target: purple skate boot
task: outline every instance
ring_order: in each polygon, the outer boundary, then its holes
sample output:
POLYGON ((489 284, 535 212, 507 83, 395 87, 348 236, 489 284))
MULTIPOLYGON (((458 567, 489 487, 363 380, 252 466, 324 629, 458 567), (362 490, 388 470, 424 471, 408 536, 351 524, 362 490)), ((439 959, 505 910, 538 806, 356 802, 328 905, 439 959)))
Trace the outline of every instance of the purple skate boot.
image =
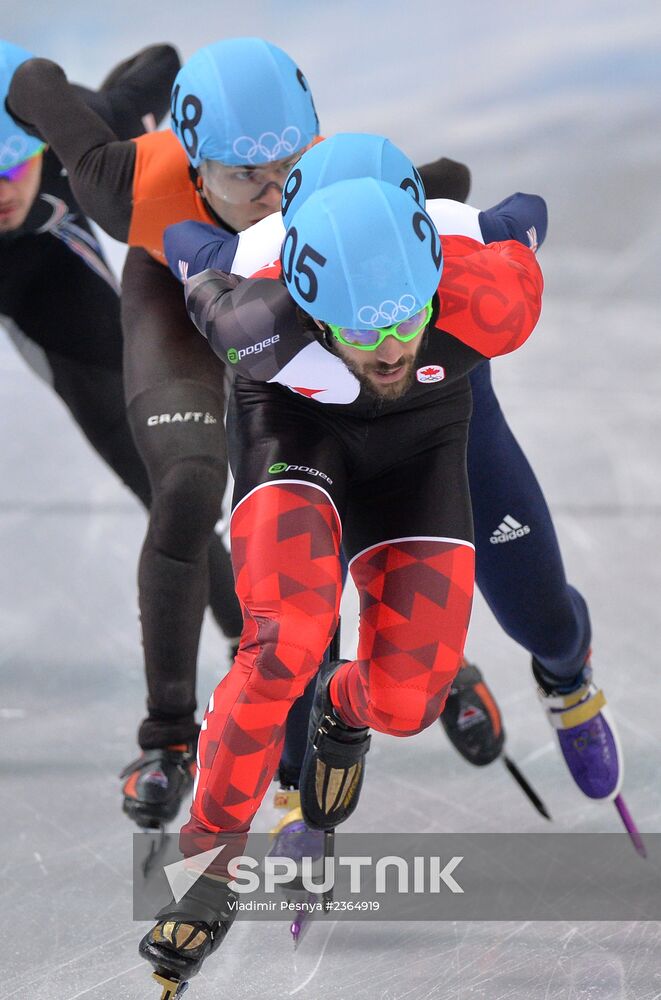
MULTIPOLYGON (((322 831, 309 828, 303 819, 300 803, 300 792, 296 789, 281 789, 275 794, 274 805, 287 811, 271 832, 273 842, 269 851, 270 856, 291 858, 302 869, 302 858, 310 858, 316 881, 319 876, 319 870, 328 858, 334 856, 334 831, 322 831)), ((287 902, 295 905, 290 930, 294 946, 298 946, 308 928, 312 915, 332 897, 332 893, 313 894, 306 890, 300 877, 286 887, 287 902)))
POLYGON ((323 856, 323 831, 311 829, 304 823, 300 805, 300 792, 296 789, 281 789, 275 793, 274 807, 286 810, 285 815, 270 832, 273 841, 269 854, 291 858, 299 864, 302 857, 311 857, 315 860, 323 856))
POLYGON ((576 784, 585 795, 593 800, 612 801, 620 794, 623 774, 622 756, 617 732, 604 695, 593 683, 591 666, 587 662, 575 680, 564 685, 557 681, 553 682, 548 672, 533 659, 533 673, 539 686, 538 695, 552 726, 556 731, 562 755, 576 784))
POLYGON ((538 694, 552 727, 556 730, 561 752, 574 781, 582 792, 593 801, 613 802, 638 853, 646 857, 646 852, 642 839, 621 795, 623 775, 623 757, 617 731, 603 692, 594 685, 589 660, 584 666, 575 681, 564 685, 552 679, 550 674, 533 658, 533 673, 538 684, 538 694))

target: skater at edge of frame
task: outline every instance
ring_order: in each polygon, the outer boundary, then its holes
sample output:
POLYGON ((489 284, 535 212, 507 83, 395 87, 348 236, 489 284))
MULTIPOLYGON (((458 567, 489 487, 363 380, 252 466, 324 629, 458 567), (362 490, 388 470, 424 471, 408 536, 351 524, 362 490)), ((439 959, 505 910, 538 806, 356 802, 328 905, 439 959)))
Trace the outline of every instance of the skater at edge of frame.
MULTIPOLYGON (((72 190, 71 172, 67 175, 54 151, 16 125, 3 106, 14 70, 35 57, 10 43, 1 43, 2 87, 0 186, 0 313, 12 340, 27 359, 62 398, 91 444, 149 510, 152 506, 152 483, 134 442, 127 413, 122 367, 124 351, 118 286, 72 190)), ((79 107, 126 148, 149 127, 149 142, 156 126, 169 110, 173 81, 182 63, 172 45, 160 44, 146 48, 112 70, 97 93, 71 84, 79 107)), ((208 586, 201 588, 223 632, 233 639, 241 630, 241 616, 236 599, 230 558, 220 538, 212 535, 208 586)), ((165 773, 178 801, 192 783, 190 754, 175 748, 163 759, 147 754, 153 772, 165 773)), ((155 496, 158 517, 158 489, 155 496)))
MULTIPOLYGON (((27 129, 47 138, 68 170, 74 191, 90 216, 113 237, 130 245, 122 281, 122 319, 125 341, 125 373, 129 423, 149 473, 154 496, 150 524, 140 560, 139 596, 148 692, 148 714, 137 736, 143 754, 124 771, 124 810, 142 826, 155 826, 173 818, 190 784, 198 727, 195 721, 196 660, 207 587, 205 566, 207 547, 220 512, 227 466, 223 427, 224 367, 201 339, 186 314, 179 284, 164 265, 162 237, 165 226, 183 219, 202 219, 233 233, 278 210, 283 184, 293 162, 319 136, 318 120, 306 78, 283 51, 259 39, 234 39, 205 47, 187 62, 174 84, 172 100, 173 132, 155 132, 131 142, 118 142, 110 128, 82 104, 56 63, 34 58, 18 69, 8 104, 27 129), (254 141, 254 148, 234 147, 237 134, 224 143, 230 107, 241 136, 279 135, 278 147, 254 141), (208 132, 200 143, 198 114, 208 132), (192 420, 165 419, 173 414, 193 416, 192 420), (224 98, 217 84, 217 73, 224 80, 224 98)), ((283 784, 298 782, 312 691, 293 714, 282 769, 283 784)), ((420 169, 443 195, 464 200, 469 188, 469 172, 463 165, 444 158, 420 169)), ((238 637, 243 624, 235 597, 227 603, 226 635, 238 637)))
POLYGON ((460 665, 471 609, 474 573, 471 508, 465 458, 471 406, 469 371, 486 358, 510 352, 523 344, 538 322, 543 280, 533 251, 515 240, 485 244, 464 236, 438 236, 434 222, 410 192, 365 176, 318 189, 294 211, 282 246, 282 282, 279 262, 251 280, 209 269, 185 282, 188 312, 218 355, 239 354, 227 420, 235 487, 230 528, 237 586, 246 623, 235 664, 212 696, 200 736, 199 770, 191 816, 179 839, 185 858, 219 847, 221 852, 180 902, 165 906, 140 948, 172 995, 221 943, 235 916, 235 896, 227 883, 227 864, 242 852, 250 824, 274 772, 289 704, 312 678, 337 625, 341 590, 340 546, 345 551, 361 603, 357 659, 329 661, 318 673, 308 747, 301 775, 301 803, 309 826, 331 829, 351 815, 358 802, 371 729, 404 738, 418 733, 437 721, 460 665), (388 323, 375 324, 388 311, 388 323))
MULTIPOLYGON (((118 285, 95 236, 75 200, 67 177, 53 150, 18 127, 4 109, 8 86, 16 67, 33 56, 27 50, 0 39, 0 323, 26 362, 58 395, 93 448, 146 508, 152 499, 146 471, 133 442, 126 417, 122 377, 122 337, 120 321, 118 285)), ((144 133, 146 125, 152 129, 168 111, 170 87, 180 65, 175 49, 167 45, 155 45, 117 65, 96 92, 75 84, 77 95, 126 139, 144 133)))

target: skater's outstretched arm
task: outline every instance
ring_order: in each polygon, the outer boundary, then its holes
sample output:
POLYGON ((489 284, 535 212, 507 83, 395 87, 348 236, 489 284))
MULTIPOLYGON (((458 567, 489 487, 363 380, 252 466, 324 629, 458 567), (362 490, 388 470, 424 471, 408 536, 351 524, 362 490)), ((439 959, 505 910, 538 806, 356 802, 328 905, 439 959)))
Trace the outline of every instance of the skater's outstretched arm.
POLYGON ((8 93, 7 108, 24 130, 47 142, 67 171, 73 192, 82 210, 114 238, 126 243, 131 221, 134 171, 136 155, 135 143, 127 140, 119 140, 110 126, 88 105, 85 94, 69 83, 62 69, 54 62, 37 58, 25 61, 15 72, 8 93))
POLYGON ((181 64, 176 48, 168 44, 157 44, 145 48, 114 67, 97 90, 84 90, 86 103, 109 125, 119 140, 128 140, 157 127, 169 111, 172 85, 181 64))
MULTIPOLYGON (((216 226, 198 222, 183 222, 167 228, 164 238, 164 247, 171 270, 179 279, 190 278, 210 268, 247 277, 278 257, 285 232, 281 214, 277 212, 239 234, 231 234, 216 226)), ((435 199, 427 202, 427 210, 439 233, 465 235, 485 244, 515 239, 535 251, 546 236, 548 220, 546 202, 538 195, 517 192, 485 211, 447 199, 435 199)))

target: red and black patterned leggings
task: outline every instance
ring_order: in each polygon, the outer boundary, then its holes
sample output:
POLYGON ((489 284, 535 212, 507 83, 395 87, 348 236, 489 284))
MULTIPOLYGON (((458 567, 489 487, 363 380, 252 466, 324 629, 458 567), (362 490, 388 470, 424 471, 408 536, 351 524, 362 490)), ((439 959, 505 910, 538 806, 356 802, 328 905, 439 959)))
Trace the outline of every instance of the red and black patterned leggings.
MULTIPOLYGON (((339 669, 330 692, 339 714, 349 725, 366 726, 394 736, 410 736, 424 729, 438 719, 461 659, 471 608, 475 556, 470 533, 470 507, 456 487, 464 480, 465 427, 456 424, 417 456, 419 476, 389 476, 393 486, 387 499, 372 475, 373 490, 346 475, 346 456, 317 449, 316 462, 305 454, 305 468, 324 471, 325 479, 286 469, 287 462, 272 462, 283 449, 281 432, 274 450, 253 457, 262 467, 262 481, 253 486, 245 474, 237 480, 238 501, 232 516, 231 539, 238 597, 244 610, 245 623, 240 649, 233 667, 212 695, 200 735, 199 770, 191 818, 182 838, 184 853, 209 849, 209 835, 247 831, 278 766, 288 710, 316 672, 337 624, 341 591, 340 543, 341 539, 340 509, 347 527, 344 544, 361 603, 357 658, 339 669), (429 528, 443 521, 457 533, 445 535, 429 528), (402 527, 419 525, 422 530, 403 532, 402 527)), ((243 418, 241 433, 249 433, 250 408, 243 418)))

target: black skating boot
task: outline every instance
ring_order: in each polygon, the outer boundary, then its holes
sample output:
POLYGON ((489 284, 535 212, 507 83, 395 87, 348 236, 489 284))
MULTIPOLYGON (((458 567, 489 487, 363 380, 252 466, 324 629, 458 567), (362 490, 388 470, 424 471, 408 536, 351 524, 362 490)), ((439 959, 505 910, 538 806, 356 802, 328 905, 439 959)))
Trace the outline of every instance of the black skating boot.
POLYGON ((184 992, 190 979, 198 973, 205 959, 220 946, 235 917, 238 897, 230 890, 226 882, 202 875, 178 903, 173 900, 156 915, 157 923, 142 939, 139 946, 139 954, 154 966, 153 977, 162 988, 161 1000, 173 1000, 184 992))
POLYGON ((551 818, 546 806, 514 761, 508 755, 505 749, 505 733, 499 708, 479 669, 463 658, 461 667, 453 683, 440 721, 454 748, 470 763, 477 766, 485 766, 500 758, 508 771, 535 809, 546 819, 551 818))
POLYGON ((461 667, 452 684, 440 721, 448 737, 455 748, 468 762, 478 766, 488 765, 502 754, 505 740, 505 734, 499 708, 478 667, 463 659, 461 667))
POLYGON ((192 787, 196 768, 195 760, 197 740, 187 743, 143 751, 141 756, 127 766, 119 775, 123 780, 123 811, 143 829, 158 829, 176 817, 183 799, 192 787))
POLYGON ((302 815, 308 827, 326 830, 333 829, 353 813, 357 805, 365 770, 364 758, 369 749, 370 739, 368 728, 351 728, 340 720, 333 708, 329 690, 330 681, 337 670, 347 660, 332 660, 320 668, 310 719, 308 734, 308 746, 301 771, 300 784, 300 800, 302 815))

